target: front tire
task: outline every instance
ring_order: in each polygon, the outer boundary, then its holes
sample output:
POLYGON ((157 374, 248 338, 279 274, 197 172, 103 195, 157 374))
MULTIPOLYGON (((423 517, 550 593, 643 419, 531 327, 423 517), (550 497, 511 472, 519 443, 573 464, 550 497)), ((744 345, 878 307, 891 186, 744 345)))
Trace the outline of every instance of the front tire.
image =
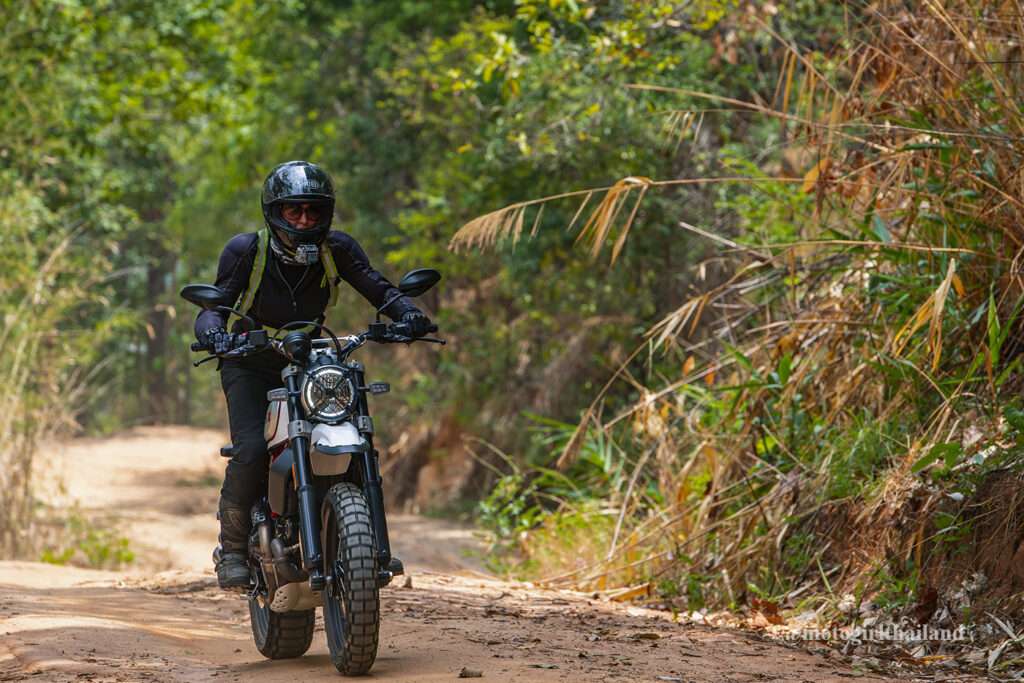
POLYGON ((334 577, 333 587, 325 591, 323 609, 326 638, 332 661, 338 671, 345 675, 359 675, 367 673, 374 663, 378 646, 380 617, 378 579, 379 570, 377 552, 368 506, 360 489, 351 483, 338 483, 330 489, 324 502, 324 556, 330 572, 334 577))

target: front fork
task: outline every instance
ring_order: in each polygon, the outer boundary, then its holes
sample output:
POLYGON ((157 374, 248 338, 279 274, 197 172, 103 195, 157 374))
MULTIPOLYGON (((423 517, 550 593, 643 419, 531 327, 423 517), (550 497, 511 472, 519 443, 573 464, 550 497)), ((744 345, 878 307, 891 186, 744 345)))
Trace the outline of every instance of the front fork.
POLYGON ((288 394, 288 402, 289 416, 293 418, 289 423, 289 438, 294 455, 293 466, 293 473, 295 481, 300 522, 300 534, 303 568, 308 572, 311 591, 322 591, 325 586, 322 552, 320 541, 320 519, 317 507, 317 496, 313 485, 309 462, 310 424, 304 420, 300 402, 300 380, 301 369, 294 365, 289 365, 282 372, 288 394))
MULTIPOLYGON (((320 539, 320 515, 318 510, 316 490, 313 485, 309 462, 309 454, 311 425, 303 417, 300 400, 300 368, 290 364, 282 373, 288 393, 289 415, 294 418, 289 423, 289 437, 294 456, 293 473, 296 484, 303 568, 309 573, 311 591, 322 591, 325 586, 324 566, 320 539)), ((372 446, 372 432, 365 436, 372 447, 362 455, 362 466, 364 490, 377 543, 379 567, 386 572, 392 562, 379 466, 379 454, 372 446)), ((360 414, 367 415, 365 394, 360 399, 360 414)), ((362 386, 363 379, 361 369, 357 372, 358 386, 362 386)))
MULTIPOLYGON (((372 421, 366 416, 366 424, 359 426, 370 447, 362 456, 363 490, 370 512, 372 524, 377 543, 379 566, 383 573, 388 571, 392 560, 379 465, 379 453, 373 446, 373 432, 372 421)), ((350 364, 358 387, 365 387, 365 377, 362 363, 355 362, 350 364)), ((361 392, 358 399, 358 415, 369 416, 366 392, 361 392)))
POLYGON ((379 456, 377 451, 371 447, 370 452, 363 454, 364 493, 370 512, 372 525, 377 542, 379 565, 382 570, 388 570, 391 562, 391 553, 384 504, 382 488, 382 481, 379 471, 379 456))

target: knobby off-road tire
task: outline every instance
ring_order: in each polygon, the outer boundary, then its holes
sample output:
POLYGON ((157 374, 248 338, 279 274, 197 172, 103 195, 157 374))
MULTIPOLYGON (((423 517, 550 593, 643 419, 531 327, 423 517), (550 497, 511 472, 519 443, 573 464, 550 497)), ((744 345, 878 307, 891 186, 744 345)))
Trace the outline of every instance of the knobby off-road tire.
POLYGON ((313 638, 315 617, 315 609, 279 613, 271 610, 269 604, 264 600, 262 605, 256 598, 249 598, 249 606, 251 627, 256 647, 262 655, 270 659, 283 659, 299 657, 308 651, 313 638))
POLYGON ((325 593, 323 608, 326 637, 332 661, 338 671, 345 675, 358 675, 367 673, 373 665, 377 653, 380 621, 377 550, 371 524, 369 509, 360 489, 351 483, 338 483, 330 489, 324 503, 324 554, 326 561, 340 568, 340 581, 335 583, 341 588, 332 595, 325 593))

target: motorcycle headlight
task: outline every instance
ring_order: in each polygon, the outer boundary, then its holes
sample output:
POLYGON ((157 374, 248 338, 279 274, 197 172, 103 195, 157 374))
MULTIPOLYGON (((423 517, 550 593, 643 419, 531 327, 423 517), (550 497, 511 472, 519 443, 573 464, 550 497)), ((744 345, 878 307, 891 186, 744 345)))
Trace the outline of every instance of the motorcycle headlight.
POLYGON ((316 368, 308 373, 301 391, 301 400, 308 419, 329 422, 337 421, 348 415, 354 405, 356 398, 356 389, 347 372, 339 366, 328 365, 316 368))

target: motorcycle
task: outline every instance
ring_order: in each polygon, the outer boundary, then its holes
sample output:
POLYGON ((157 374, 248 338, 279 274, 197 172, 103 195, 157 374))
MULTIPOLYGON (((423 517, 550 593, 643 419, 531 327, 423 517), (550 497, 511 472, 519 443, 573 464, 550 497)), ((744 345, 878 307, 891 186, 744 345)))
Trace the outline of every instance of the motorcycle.
MULTIPOLYGON (((349 356, 368 342, 382 343, 445 342, 431 337, 414 338, 407 324, 381 322, 380 315, 399 295, 390 298, 377 311, 376 321, 360 334, 338 337, 320 322, 294 321, 270 336, 243 313, 232 308, 224 291, 212 285, 188 285, 181 290, 181 297, 204 309, 239 315, 249 326, 241 345, 231 351, 194 362, 195 366, 219 358, 237 358, 272 349, 290 361, 281 373, 284 386, 269 392, 264 436, 270 457, 267 494, 253 505, 248 549, 251 583, 247 593, 252 633, 259 653, 272 660, 302 656, 312 644, 316 608, 321 606, 331 662, 342 675, 359 675, 369 672, 377 653, 380 620, 379 589, 404 572, 402 562, 391 554, 383 497, 378 451, 373 446, 374 427, 366 396, 387 393, 391 388, 384 382, 365 383, 364 366, 349 356), (323 334, 314 338, 309 330, 323 334)), ((418 297, 442 278, 435 269, 417 269, 405 275, 396 287, 404 296, 418 297)), ((213 351, 197 342, 191 345, 192 352, 213 351)), ((232 445, 220 450, 226 458, 234 454, 232 445)))

